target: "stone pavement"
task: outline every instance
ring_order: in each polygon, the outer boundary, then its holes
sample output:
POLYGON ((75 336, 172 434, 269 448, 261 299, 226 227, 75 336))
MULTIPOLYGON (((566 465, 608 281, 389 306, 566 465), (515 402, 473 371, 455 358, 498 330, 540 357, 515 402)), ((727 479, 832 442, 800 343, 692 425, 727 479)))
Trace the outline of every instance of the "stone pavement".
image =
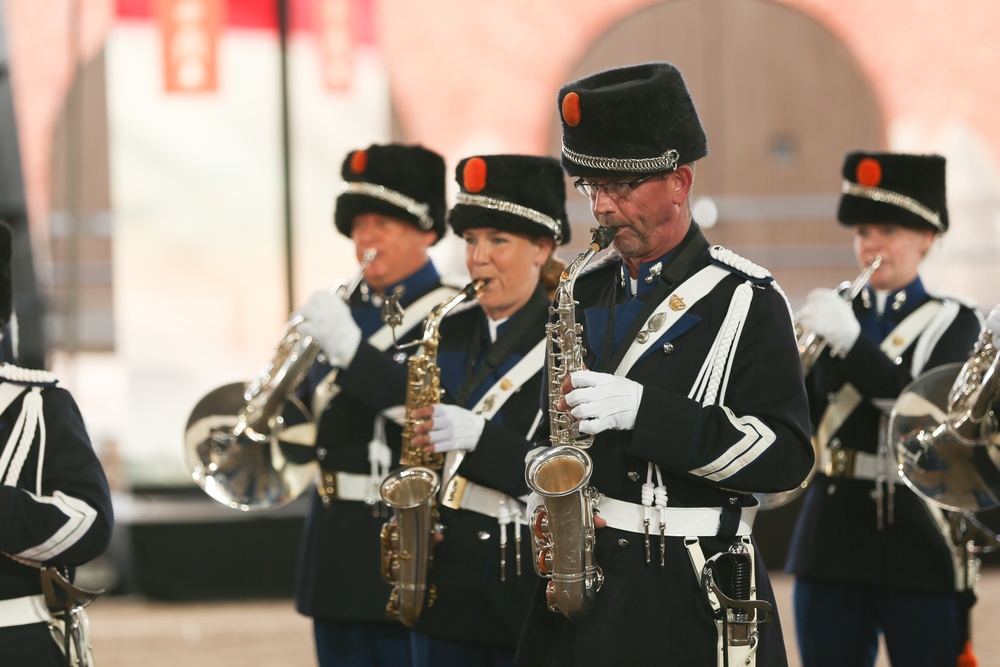
MULTIPOLYGON (((315 667, 310 621, 296 613, 290 600, 203 602, 192 603, 158 602, 126 597, 105 597, 97 601, 89 610, 95 658, 98 667, 244 667, 315 667)), ((979 589, 980 598, 973 615, 974 645, 981 667, 1000 664, 1000 568, 985 569, 979 589)), ((773 575, 772 579, 778 600, 788 651, 789 667, 799 667, 790 602, 792 579, 784 575, 773 575)), ((884 652, 879 655, 878 667, 888 667, 884 652)))

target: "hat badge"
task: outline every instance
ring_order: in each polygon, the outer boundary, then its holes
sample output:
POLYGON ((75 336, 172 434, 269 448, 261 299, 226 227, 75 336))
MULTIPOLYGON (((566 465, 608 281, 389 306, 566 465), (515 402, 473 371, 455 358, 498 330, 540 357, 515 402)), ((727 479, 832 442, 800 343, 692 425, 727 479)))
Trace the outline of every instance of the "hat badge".
POLYGON ((367 152, 363 150, 357 150, 351 154, 349 166, 352 172, 360 174, 364 172, 367 166, 367 152))
POLYGON ((880 164, 875 158, 867 157, 860 160, 856 168, 856 179, 858 184, 868 187, 874 187, 878 186, 882 179, 882 169, 880 164))
POLYGON ((570 127, 576 127, 579 123, 581 119, 581 114, 580 99, 578 93, 574 92, 569 92, 563 97, 561 108, 563 119, 570 127))
POLYGON ((487 173, 487 165, 485 160, 480 157, 473 157, 468 160, 463 167, 462 184, 466 191, 474 193, 482 191, 486 187, 487 173))

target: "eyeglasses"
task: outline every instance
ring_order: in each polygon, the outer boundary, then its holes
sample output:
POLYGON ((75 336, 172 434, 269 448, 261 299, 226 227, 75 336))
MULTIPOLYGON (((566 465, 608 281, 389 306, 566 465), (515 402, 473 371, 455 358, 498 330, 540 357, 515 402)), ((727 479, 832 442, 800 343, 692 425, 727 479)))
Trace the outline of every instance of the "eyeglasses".
POLYGON ((600 183, 587 181, 582 178, 577 179, 573 184, 575 189, 592 200, 596 199, 598 192, 602 189, 611 197, 617 199, 626 199, 637 186, 653 178, 671 172, 658 172, 622 182, 614 182, 600 183))

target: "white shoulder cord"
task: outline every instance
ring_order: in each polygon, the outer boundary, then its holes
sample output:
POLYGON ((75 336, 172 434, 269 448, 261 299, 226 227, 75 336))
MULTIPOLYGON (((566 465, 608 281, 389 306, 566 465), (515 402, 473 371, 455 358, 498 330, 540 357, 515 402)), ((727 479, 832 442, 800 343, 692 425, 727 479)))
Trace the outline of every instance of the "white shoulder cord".
POLYGON ((743 330, 752 297, 752 288, 750 283, 746 282, 739 286, 734 292, 729 311, 726 316, 719 334, 719 344, 713 351, 712 364, 705 395, 701 402, 705 405, 713 405, 722 403, 729 377, 733 360, 733 352, 743 330))
MULTIPOLYGON (((21 410, 8 439, 8 443, 17 443, 11 457, 9 447, 4 453, 4 459, 10 457, 4 482, 6 486, 14 486, 19 478, 25 461, 29 452, 37 429, 40 440, 35 492, 40 496, 43 465, 46 441, 46 434, 42 409, 41 386, 34 386, 24 397, 21 410)), ((50 384, 56 382, 56 376, 48 371, 25 369, 14 366, 6 365, 0 368, 0 378, 19 383, 41 383, 50 384)), ((5 459, 0 470, 8 465, 5 459)))

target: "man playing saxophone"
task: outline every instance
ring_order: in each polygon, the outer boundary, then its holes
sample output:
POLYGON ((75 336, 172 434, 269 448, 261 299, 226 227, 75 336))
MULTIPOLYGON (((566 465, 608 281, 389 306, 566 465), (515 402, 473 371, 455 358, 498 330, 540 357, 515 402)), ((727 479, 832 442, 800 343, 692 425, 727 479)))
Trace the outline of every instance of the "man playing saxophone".
POLYGON ((399 341, 412 338, 431 309, 456 292, 443 286, 426 250, 445 232, 445 166, 441 156, 420 146, 376 145, 349 153, 343 164, 344 192, 338 197, 334 217, 337 230, 354 241, 359 262, 368 251, 375 251, 358 287, 347 298, 330 290, 314 294, 300 311, 305 319, 298 331, 319 341, 325 357, 317 362, 299 388, 297 401, 288 403, 286 418, 294 423, 295 404, 306 405, 316 418, 315 452, 320 464, 320 475, 302 538, 296 585, 296 609, 313 619, 319 666, 404 666, 411 661, 409 630, 385 615, 391 587, 382 581, 379 532, 388 515, 379 500, 379 484, 399 458, 400 427, 382 412, 401 403, 401 396, 393 402, 382 389, 393 379, 406 383, 405 355, 394 348, 392 332, 382 324, 380 309, 384 297, 395 293, 407 310, 399 341))
POLYGON ((896 459, 887 440, 888 415, 901 391, 922 372, 950 362, 966 361, 979 333, 981 320, 977 310, 956 299, 929 294, 917 272, 937 236, 945 233, 949 225, 945 184, 945 160, 942 156, 852 152, 844 158, 838 221, 854 230, 854 251, 860 267, 882 258, 868 283, 850 303, 834 290, 822 289, 811 292, 799 316, 801 324, 827 341, 830 353, 821 355, 805 380, 820 460, 817 474, 807 489, 790 548, 788 570, 796 576, 794 596, 798 642, 804 666, 874 664, 881 632, 893 666, 954 665, 963 645, 965 608, 971 601, 971 590, 963 594, 965 563, 952 547, 944 511, 911 491, 896 473, 896 459))
POLYGON ((557 159, 519 155, 484 155, 462 159, 455 171, 460 190, 447 222, 466 241, 466 264, 471 277, 488 281, 478 304, 443 320, 438 360, 444 394, 440 405, 415 411, 414 416, 425 419, 412 443, 447 453, 439 506, 444 538, 436 545, 429 580, 438 589, 435 604, 424 611, 416 628, 416 666, 512 666, 517 640, 535 585, 524 504, 520 498, 527 493, 523 472, 525 454, 531 447, 530 435, 541 419, 538 400, 545 360, 544 343, 551 289, 563 265, 553 258, 555 245, 569 241, 563 174, 557 159))
MULTIPOLYGON (((721 247, 711 247, 692 218, 690 204, 695 161, 707 155, 707 140, 681 73, 669 63, 650 63, 600 72, 564 85, 557 98, 563 126, 562 165, 589 201, 596 221, 615 230, 614 251, 589 265, 575 284, 577 322, 582 324, 586 370, 571 372, 562 405, 579 423, 579 431, 596 435, 587 452, 594 463, 589 485, 599 492, 595 554, 604 579, 588 613, 574 620, 550 611, 541 589, 534 598, 516 656, 518 665, 579 665, 668 664, 689 665, 786 665, 781 629, 773 612, 773 593, 750 533, 757 504, 752 493, 788 490, 804 479, 813 464, 806 399, 788 305, 767 271, 721 247)), ((546 421, 536 441, 548 441, 546 421)))

